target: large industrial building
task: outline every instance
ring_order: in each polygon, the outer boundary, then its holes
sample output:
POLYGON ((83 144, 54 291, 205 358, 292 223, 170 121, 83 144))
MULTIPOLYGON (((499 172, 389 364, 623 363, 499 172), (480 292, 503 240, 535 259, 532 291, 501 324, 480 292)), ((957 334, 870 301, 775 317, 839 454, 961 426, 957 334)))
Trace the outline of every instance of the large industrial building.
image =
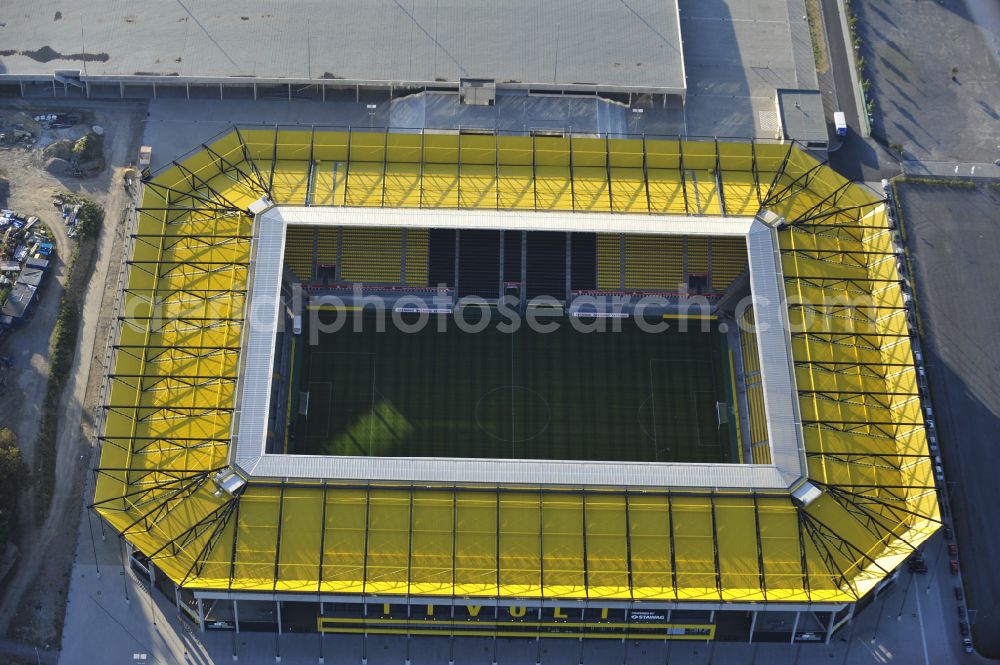
POLYGON ((884 199, 863 185, 852 184, 793 142, 645 137, 496 135, 479 133, 234 126, 145 180, 128 251, 105 395, 95 509, 126 539, 134 560, 204 629, 453 636, 822 641, 846 623, 939 524, 938 506, 910 341, 908 297, 897 273, 897 244, 884 199), (376 300, 392 315, 452 322, 472 311, 547 316, 551 322, 699 323, 701 332, 615 336, 505 336, 507 352, 487 333, 431 339, 418 334, 385 342, 364 332, 318 331, 338 308, 360 318, 376 300))
MULTIPOLYGON (((822 108, 812 97, 797 98, 795 104, 780 105, 778 91, 817 90, 818 84, 803 0, 726 0, 710 3, 691 0, 592 2, 584 11, 568 0, 450 3, 427 0, 371 3, 354 0, 243 3, 227 0, 206 4, 86 0, 68 6, 55 0, 14 1, 4 13, 0 51, 0 93, 29 97, 158 99, 356 102, 378 104, 380 114, 396 100, 421 92, 462 98, 462 107, 417 124, 412 114, 402 111, 378 119, 378 126, 501 129, 504 114, 490 113, 489 105, 522 104, 527 97, 597 96, 644 109, 644 116, 623 115, 626 133, 684 134, 694 136, 791 138, 807 144, 826 128, 822 108)), ((519 130, 551 129, 552 110, 540 104, 526 113, 519 130)), ((587 131, 585 123, 576 122, 575 131, 587 131)))
POLYGON ((99 0, 87 3, 79 22, 67 13, 52 21, 61 6, 52 2, 52 12, 33 4, 31 12, 8 17, 5 45, 16 71, 35 74, 52 83, 51 60, 79 61, 76 73, 62 72, 59 83, 89 91, 89 87, 115 84, 171 87, 180 83, 234 85, 242 77, 245 83, 309 85, 325 82, 334 87, 456 88, 461 80, 488 79, 512 89, 642 92, 683 96, 685 87, 677 3, 640 0, 628 4, 600 3, 581 13, 570 0, 554 0, 542 5, 526 0, 494 4, 473 3, 445 5, 427 0, 373 3, 351 1, 298 3, 294 12, 277 3, 261 3, 252 9, 240 3, 214 5, 210 14, 202 15, 183 6, 148 1, 127 6, 99 0), (39 56, 40 37, 73 49, 39 56), (527 48, 510 49, 515 35, 527 48), (592 48, 594 40, 603 40, 602 48, 592 48), (144 41, 148 48, 131 48, 144 41))

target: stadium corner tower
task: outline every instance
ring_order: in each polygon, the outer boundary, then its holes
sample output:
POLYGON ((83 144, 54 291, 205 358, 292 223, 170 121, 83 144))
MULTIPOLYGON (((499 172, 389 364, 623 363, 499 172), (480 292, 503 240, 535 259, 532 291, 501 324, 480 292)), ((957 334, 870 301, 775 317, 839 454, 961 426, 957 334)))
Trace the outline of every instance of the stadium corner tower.
POLYGON ((910 343, 908 299, 897 271, 895 234, 882 197, 845 179, 792 142, 402 132, 273 127, 234 127, 146 179, 129 238, 103 407, 94 509, 126 540, 133 561, 203 629, 382 634, 666 640, 829 640, 938 526, 939 515, 910 343))

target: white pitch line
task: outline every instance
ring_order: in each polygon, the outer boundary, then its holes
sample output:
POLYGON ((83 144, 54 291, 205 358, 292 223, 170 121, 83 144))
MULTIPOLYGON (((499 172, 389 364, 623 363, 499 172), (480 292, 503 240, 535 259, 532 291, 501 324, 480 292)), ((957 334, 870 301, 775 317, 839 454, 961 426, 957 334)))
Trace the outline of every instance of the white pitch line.
POLYGON ((920 627, 921 643, 923 651, 924 661, 925 665, 930 665, 930 663, 928 651, 924 624, 920 599, 921 593, 915 593, 916 598, 918 622, 920 627))
POLYGON ((654 453, 654 462, 658 462, 658 452, 659 454, 656 423, 655 389, 653 378, 653 364, 654 358, 650 358, 648 362, 649 377, 651 393, 650 394, 650 410, 653 429, 654 453))
POLYGON ((374 419, 376 395, 376 365, 377 355, 373 353, 371 354, 372 376, 372 386, 371 391, 370 414, 371 412, 369 431, 369 444, 368 455, 372 456, 372 450, 374 423, 374 419))
POLYGON ((514 380, 515 362, 514 335, 510 333, 511 345, 511 352, 510 356, 511 366, 511 424, 512 428, 511 433, 511 443, 512 449, 511 458, 516 459, 515 413, 515 384, 514 380))

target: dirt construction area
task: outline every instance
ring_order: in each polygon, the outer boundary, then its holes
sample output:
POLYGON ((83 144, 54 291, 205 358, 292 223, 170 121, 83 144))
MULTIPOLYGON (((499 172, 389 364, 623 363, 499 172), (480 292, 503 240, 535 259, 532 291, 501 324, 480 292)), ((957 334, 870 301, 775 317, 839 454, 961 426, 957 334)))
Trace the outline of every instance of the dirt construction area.
POLYGON ((0 150, 0 175, 11 183, 7 207, 24 214, 35 215, 53 232, 57 257, 48 281, 41 289, 39 301, 27 321, 0 342, 0 354, 13 357, 13 367, 6 371, 0 391, 0 425, 15 431, 28 469, 36 468, 40 408, 44 402, 49 371, 50 338, 76 240, 70 238, 59 210, 53 206, 53 196, 67 191, 91 199, 106 209, 103 229, 93 243, 94 266, 85 280, 78 339, 72 366, 59 409, 58 437, 56 443, 50 506, 37 505, 38 473, 29 479, 19 504, 19 555, 13 570, 0 585, 0 635, 44 648, 58 648, 87 470, 92 467, 94 440, 92 428, 103 369, 108 329, 123 240, 123 214, 131 200, 122 183, 124 167, 135 160, 146 112, 143 104, 75 103, 63 106, 58 102, 36 104, 12 100, 0 102, 0 119, 6 127, 17 124, 35 133, 35 143, 0 150), (97 124, 103 129, 105 169, 86 178, 47 168, 43 148, 62 139, 74 140, 97 124), (32 120, 39 114, 70 112, 79 117, 78 125, 57 129, 40 127, 32 120))
POLYGON ((1000 657, 1000 576, 996 563, 1000 555, 1000 536, 996 528, 997 485, 995 472, 1000 466, 1000 452, 995 439, 1000 426, 1000 347, 995 343, 1000 326, 1000 281, 996 269, 996 258, 1000 253, 1000 236, 997 232, 1000 189, 997 184, 950 183, 899 183, 895 184, 914 274, 922 340, 952 511, 973 634, 977 650, 987 657, 1000 657))

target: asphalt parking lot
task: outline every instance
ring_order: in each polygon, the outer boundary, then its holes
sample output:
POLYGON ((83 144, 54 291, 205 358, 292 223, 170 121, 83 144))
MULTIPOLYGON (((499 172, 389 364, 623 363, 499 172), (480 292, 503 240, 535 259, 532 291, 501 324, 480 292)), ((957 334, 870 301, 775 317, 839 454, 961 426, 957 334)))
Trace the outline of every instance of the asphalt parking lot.
POLYGON ((975 644, 984 655, 1000 657, 1000 571, 995 563, 1000 557, 1000 532, 997 528, 996 472, 1000 467, 1000 451, 995 434, 1000 430, 1000 347, 995 343, 1000 324, 1000 277, 996 269, 1000 248, 997 211, 1000 207, 1000 187, 996 184, 970 184, 895 183, 902 214, 915 284, 925 360, 948 487, 975 644))
POLYGON ((872 131, 888 145, 900 144, 909 159, 937 161, 967 161, 989 163, 1000 158, 1000 40, 996 35, 1000 5, 994 0, 855 0, 851 4, 857 17, 865 68, 877 106, 872 131))

